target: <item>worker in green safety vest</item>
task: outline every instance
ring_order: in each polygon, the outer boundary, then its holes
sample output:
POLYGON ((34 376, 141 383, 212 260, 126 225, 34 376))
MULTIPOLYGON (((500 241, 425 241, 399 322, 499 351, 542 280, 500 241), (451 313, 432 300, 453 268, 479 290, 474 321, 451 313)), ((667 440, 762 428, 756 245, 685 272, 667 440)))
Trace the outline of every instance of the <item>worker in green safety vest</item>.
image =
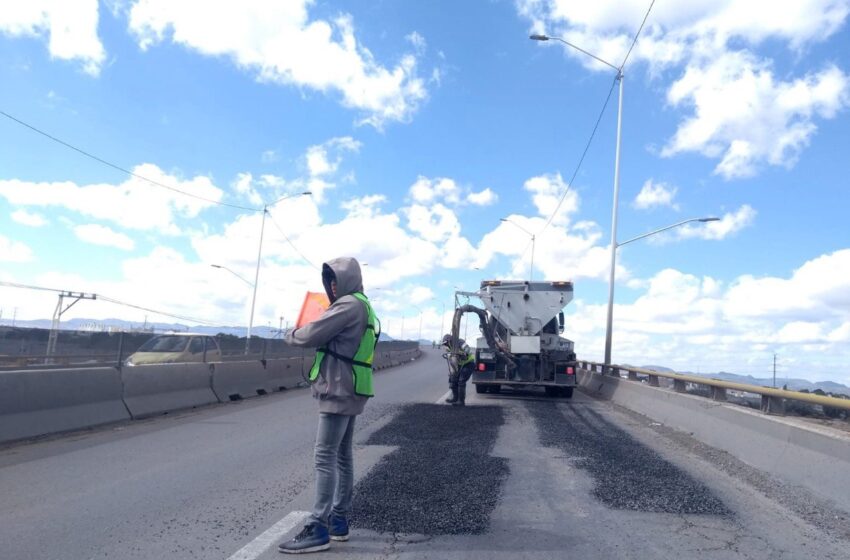
POLYGON ((313 396, 319 404, 319 423, 315 448, 316 498, 313 509, 303 530, 293 539, 279 545, 280 552, 303 553, 329 549, 330 540, 348 541, 348 518, 351 506, 354 477, 352 443, 355 419, 363 410, 367 399, 373 395, 372 368, 375 346, 380 333, 380 324, 363 290, 360 266, 355 258, 343 257, 323 263, 322 280, 331 305, 318 319, 287 334, 286 340, 290 345, 316 348, 316 356, 309 373, 313 396))
POLYGON ((469 347, 463 339, 459 338, 456 347, 457 353, 452 355, 451 334, 446 334, 442 340, 442 347, 449 352, 449 384, 451 395, 444 401, 453 405, 465 406, 466 384, 473 372, 474 364, 474 353, 469 347))

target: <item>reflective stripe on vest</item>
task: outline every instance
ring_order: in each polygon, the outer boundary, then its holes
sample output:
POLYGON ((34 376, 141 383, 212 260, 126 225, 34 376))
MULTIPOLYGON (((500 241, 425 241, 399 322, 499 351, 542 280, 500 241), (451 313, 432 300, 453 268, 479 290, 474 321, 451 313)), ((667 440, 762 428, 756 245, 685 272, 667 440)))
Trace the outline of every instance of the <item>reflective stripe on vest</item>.
POLYGON ((327 354, 352 366, 353 382, 355 394, 368 397, 374 396, 372 377, 372 366, 376 344, 380 333, 376 333, 376 326, 379 322, 366 296, 358 292, 351 295, 360 301, 366 306, 367 316, 367 324, 356 353, 353 358, 341 355, 325 347, 318 348, 315 359, 309 374, 309 379, 312 383, 318 378, 321 364, 327 354))

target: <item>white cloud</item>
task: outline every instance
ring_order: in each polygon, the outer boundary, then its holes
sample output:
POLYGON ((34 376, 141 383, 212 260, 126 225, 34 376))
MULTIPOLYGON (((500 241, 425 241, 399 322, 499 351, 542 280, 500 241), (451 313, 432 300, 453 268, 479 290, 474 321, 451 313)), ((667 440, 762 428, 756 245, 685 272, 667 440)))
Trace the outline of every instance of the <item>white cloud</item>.
POLYGON ((419 305, 433 298, 434 294, 432 290, 426 286, 416 286, 411 289, 407 290, 409 303, 416 305, 419 305))
MULTIPOLYGON (((850 338, 850 248, 807 261, 788 277, 755 278, 745 275, 726 285, 710 277, 699 277, 672 269, 660 271, 643 286, 633 286, 644 291, 633 303, 614 305, 614 362, 640 365, 655 364, 693 371, 729 371, 768 377, 772 352, 778 352, 782 366, 789 368, 799 365, 801 369, 792 377, 829 378, 850 384, 850 372, 841 366, 850 356, 847 342, 850 338)), ((606 304, 588 305, 579 300, 569 309, 567 337, 575 339, 580 357, 601 358, 604 340, 606 304)))
POLYGON ((796 270, 788 280, 774 277, 756 278, 749 276, 742 276, 730 288, 728 296, 728 314, 743 317, 760 317, 789 318, 799 320, 810 320, 827 317, 845 317, 850 319, 850 249, 844 249, 809 261, 796 270))
POLYGON ((246 197, 250 204, 257 206, 261 206, 263 204, 263 200, 259 192, 254 187, 254 181, 251 173, 239 173, 235 179, 231 184, 231 187, 238 193, 246 197))
POLYGON ((29 246, 21 242, 10 239, 0 234, 0 262, 28 262, 33 260, 33 256, 32 251, 29 246))
POLYGON ((524 189, 532 193, 532 200, 541 216, 548 218, 557 211, 552 221, 556 224, 563 224, 567 222, 569 215, 578 211, 579 205, 579 198, 577 193, 566 185, 559 173, 552 175, 543 175, 534 177, 527 180, 524 185, 524 189))
MULTIPOLYGON (((728 179, 754 175, 762 165, 793 166, 817 129, 816 119, 830 119, 850 104, 850 82, 846 73, 832 64, 802 77, 776 78, 772 60, 754 53, 766 40, 779 40, 800 56, 810 44, 825 41, 844 25, 850 9, 848 0, 718 0, 699 0, 688 2, 656 3, 629 62, 647 62, 652 76, 683 71, 667 90, 668 103, 675 108, 693 111, 685 117, 661 153, 666 156, 692 151, 720 160, 714 172, 728 179)), ((532 30, 559 36, 619 66, 631 44, 632 37, 648 6, 643 0, 607 0, 579 5, 569 0, 517 0, 518 13, 530 21, 532 30)), ((565 53, 594 70, 611 72, 610 68, 560 43, 565 53)))
POLYGON ((776 335, 778 343, 795 344, 810 342, 819 342, 823 340, 824 336, 821 330, 821 326, 819 323, 800 321, 796 321, 785 324, 776 335))
POLYGON ((470 204, 481 206, 486 206, 494 204, 498 201, 498 195, 489 188, 486 188, 479 192, 472 192, 467 195, 466 200, 470 204))
POLYGON ((97 76, 105 59, 105 52, 97 34, 98 21, 99 17, 97 0, 79 0, 72 2, 57 0, 29 0, 22 2, 4 2, 0 14, 0 33, 16 37, 38 37, 49 36, 48 47, 51 57, 63 60, 74 60, 80 62, 84 71, 90 75, 97 76))
POLYGON ((276 162, 280 160, 280 156, 276 152, 275 150, 264 150, 261 155, 261 161, 264 163, 272 163, 276 162))
POLYGON ((427 203, 442 199, 448 203, 457 204, 460 200, 461 190, 454 180, 446 178, 440 178, 430 179, 423 176, 419 176, 416 181, 409 189, 409 193, 413 200, 418 203, 427 203))
POLYGON ((678 237, 684 239, 697 238, 709 240, 721 240, 736 233, 744 228, 749 226, 754 222, 756 215, 756 211, 750 206, 745 204, 733 213, 726 213, 719 221, 703 223, 699 225, 687 224, 677 229, 676 233, 678 237))
POLYGON ((379 211, 379 206, 387 201, 385 195, 368 195, 363 197, 350 200, 341 204, 342 208, 348 211, 348 216, 353 217, 368 217, 376 215, 379 211))
POLYGON ((460 224, 454 212, 450 209, 438 203, 430 207, 416 204, 406 209, 405 213, 408 219, 408 228, 424 239, 433 242, 439 242, 458 235, 460 231, 460 224))
MULTIPOLYGON (((337 173, 342 162, 344 153, 358 152, 362 144, 350 137, 337 137, 318 145, 311 146, 307 149, 304 159, 308 174, 308 177, 304 186, 311 192, 313 197, 319 202, 324 202, 324 192, 337 186, 329 180, 337 173)), ((292 186, 301 186, 297 182, 292 186)))
POLYGON ((113 247, 127 251, 134 249, 135 245, 134 241, 129 237, 123 233, 117 232, 106 226, 95 224, 86 224, 73 227, 74 233, 80 240, 97 245, 113 247))
POLYGON ((663 183, 654 183, 650 178, 644 184, 634 201, 633 206, 638 209, 647 209, 664 206, 669 207, 677 211, 679 206, 673 202, 677 193, 677 188, 673 186, 668 186, 663 183))
POLYGON ((373 54, 356 39, 352 17, 342 13, 331 21, 309 18, 310 0, 294 0, 286 2, 269 2, 262 0, 246 0, 237 4, 199 0, 172 2, 168 0, 138 0, 130 11, 130 29, 137 37, 141 48, 146 49, 167 39, 208 56, 227 56, 239 67, 253 72, 258 80, 304 87, 322 92, 335 91, 341 95, 342 105, 362 111, 361 122, 380 127, 387 122, 408 120, 427 96, 424 81, 417 76, 417 57, 405 53, 391 69, 377 62, 373 54))
POLYGON ((12 213, 11 217, 15 222, 32 227, 41 227, 47 224, 49 222, 40 213, 32 213, 22 209, 19 209, 12 213))
POLYGON ((427 47, 427 43, 425 39, 421 34, 416 31, 415 30, 404 38, 412 44, 418 53, 423 53, 427 47))
MULTIPOLYGON (((214 204, 153 185, 136 177, 131 177, 120 184, 103 183, 84 185, 78 185, 72 182, 29 182, 16 179, 0 180, 0 196, 5 197, 11 204, 20 206, 63 207, 84 216, 114 223, 126 228, 153 231, 168 234, 177 234, 180 230, 176 222, 178 218, 194 218, 203 210, 214 204)), ((222 199, 223 191, 215 186, 209 178, 200 176, 185 180, 165 172, 155 165, 146 163, 131 168, 134 173, 185 192, 208 199, 218 201, 222 199)))
POLYGON ((671 156, 682 152, 695 151, 711 157, 721 157, 714 172, 728 179, 755 175, 761 162, 777 166, 792 167, 817 129, 813 117, 831 118, 850 103, 850 81, 845 73, 833 66, 791 81, 777 81, 769 66, 748 53, 736 52, 726 54, 702 65, 690 65, 684 75, 672 85, 668 93, 668 100, 673 106, 693 106, 694 116, 685 119, 662 151, 662 156, 671 156))

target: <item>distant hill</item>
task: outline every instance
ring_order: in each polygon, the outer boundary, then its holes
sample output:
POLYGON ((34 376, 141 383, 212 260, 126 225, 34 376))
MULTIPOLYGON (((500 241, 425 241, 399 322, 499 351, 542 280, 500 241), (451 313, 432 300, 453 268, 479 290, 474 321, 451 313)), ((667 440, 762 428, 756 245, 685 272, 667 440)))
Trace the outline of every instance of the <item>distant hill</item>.
MULTIPOLYGON (((805 389, 811 392, 820 389, 829 393, 842 394, 850 396, 850 388, 842 384, 830 381, 814 382, 803 379, 794 378, 787 380, 787 389, 795 391, 799 391, 805 389)), ((680 371, 679 373, 722 380, 731 382, 742 383, 759 386, 768 387, 773 386, 773 378, 758 378, 748 375, 741 375, 728 372, 706 373, 697 373, 686 371, 680 371)), ((653 365, 641 366, 644 369, 649 369, 664 373, 669 373, 675 371, 665 367, 653 365)), ((786 384, 785 378, 777 378, 777 387, 781 387, 786 384)))

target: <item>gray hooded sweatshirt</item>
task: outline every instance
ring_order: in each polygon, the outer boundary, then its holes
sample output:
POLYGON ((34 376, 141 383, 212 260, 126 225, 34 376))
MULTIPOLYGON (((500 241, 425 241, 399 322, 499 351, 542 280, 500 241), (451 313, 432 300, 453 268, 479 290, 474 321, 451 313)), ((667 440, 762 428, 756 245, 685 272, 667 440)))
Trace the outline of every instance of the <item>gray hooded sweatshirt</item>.
MULTIPOLYGON (((287 334, 286 340, 290 345, 305 347, 325 347, 338 354, 353 358, 358 349, 368 321, 368 315, 365 305, 350 294, 363 291, 360 265, 354 258, 342 257, 323 263, 322 276, 325 290, 331 303, 330 307, 316 320, 287 334), (332 294, 330 282, 335 277, 337 285, 337 297, 332 294)), ((312 396, 318 400, 320 412, 347 415, 359 415, 363 410, 368 397, 355 394, 352 366, 328 354, 323 359, 317 380, 312 384, 312 396)))

